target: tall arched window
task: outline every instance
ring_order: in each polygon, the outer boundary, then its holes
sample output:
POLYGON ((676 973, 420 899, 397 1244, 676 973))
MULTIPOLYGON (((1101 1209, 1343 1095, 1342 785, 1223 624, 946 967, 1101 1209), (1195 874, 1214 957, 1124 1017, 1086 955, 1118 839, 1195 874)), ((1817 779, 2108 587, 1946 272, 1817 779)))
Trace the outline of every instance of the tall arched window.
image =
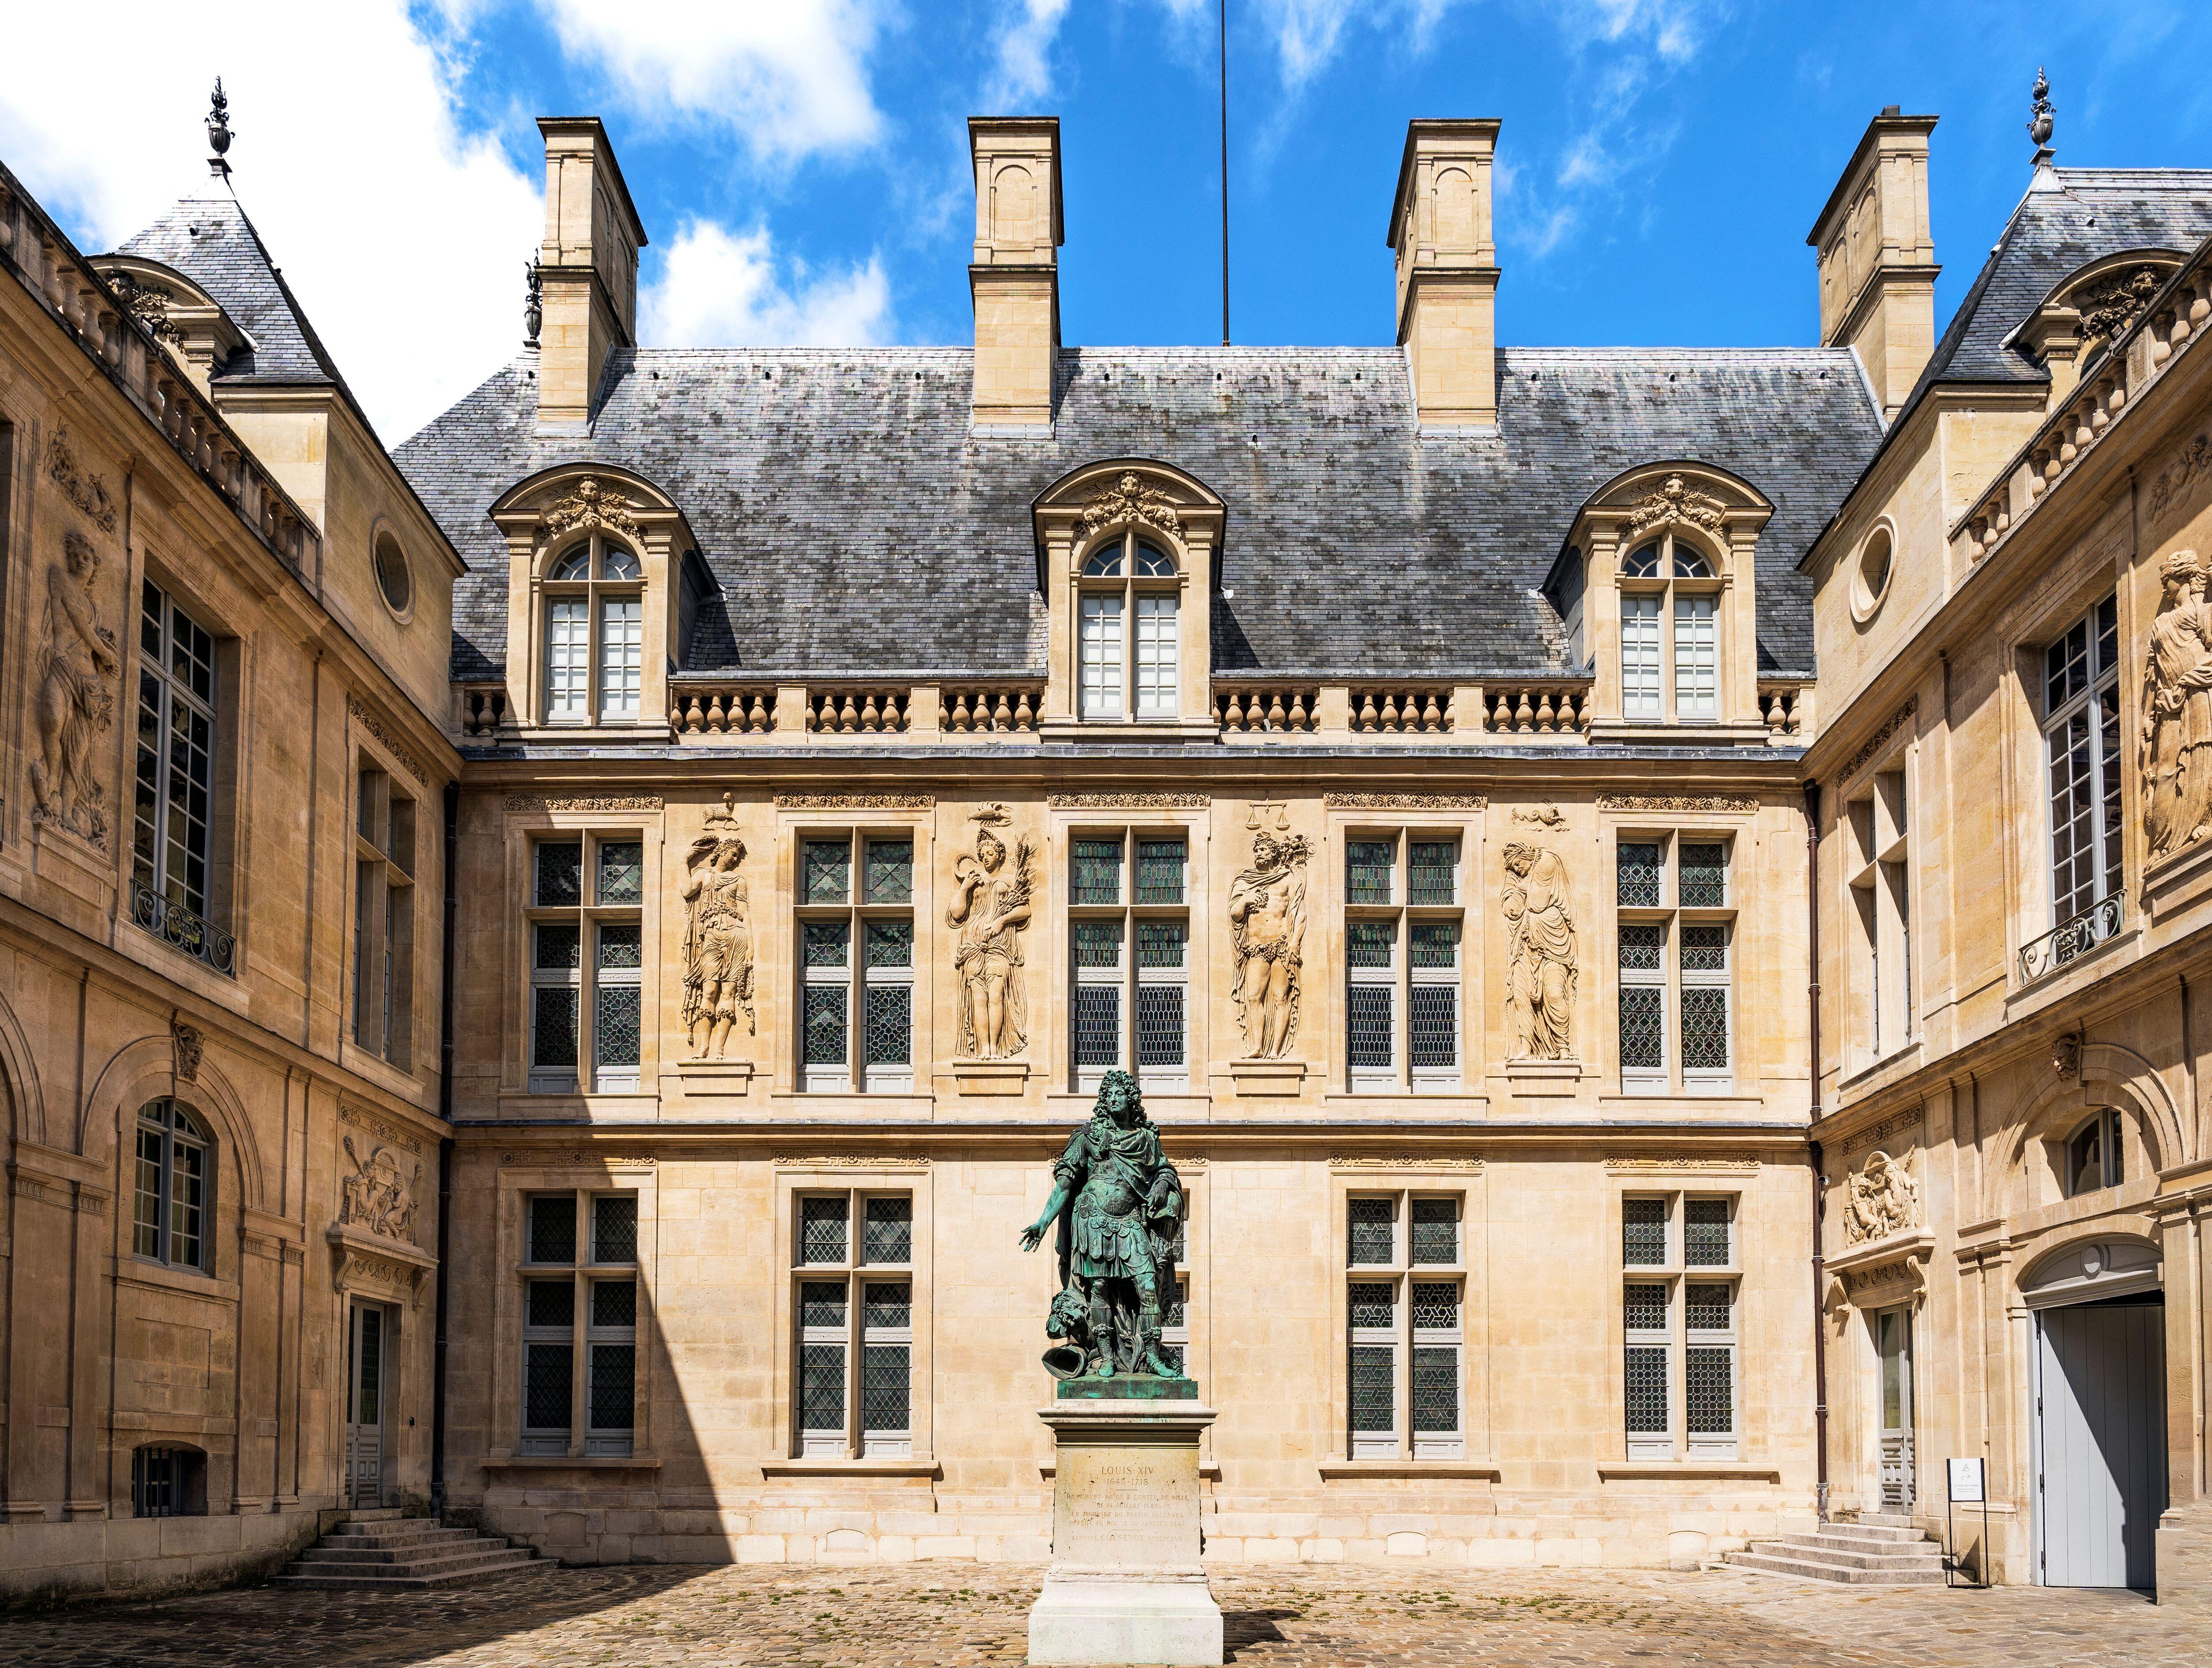
POLYGON ((143 1107, 137 1119, 134 1248, 136 1254, 173 1266, 206 1271, 210 1145, 207 1136, 190 1113, 173 1101, 161 1098, 143 1107))
POLYGON ((1670 531, 1633 549, 1620 563, 1622 710, 1626 719, 1663 723, 1670 715, 1668 701, 1671 688, 1671 718, 1680 721, 1714 721, 1719 718, 1719 577, 1709 555, 1670 531), (1671 666, 1671 679, 1662 672, 1671 666))
POLYGON ((627 547, 595 532, 555 559, 546 579, 546 721, 573 724, 635 722, 640 715, 642 657, 643 588, 640 559, 627 547))
POLYGON ((1081 716, 1085 719, 1174 718, 1179 713, 1179 575, 1176 561, 1164 549, 1127 530, 1097 546, 1084 560, 1079 582, 1079 686, 1081 716))

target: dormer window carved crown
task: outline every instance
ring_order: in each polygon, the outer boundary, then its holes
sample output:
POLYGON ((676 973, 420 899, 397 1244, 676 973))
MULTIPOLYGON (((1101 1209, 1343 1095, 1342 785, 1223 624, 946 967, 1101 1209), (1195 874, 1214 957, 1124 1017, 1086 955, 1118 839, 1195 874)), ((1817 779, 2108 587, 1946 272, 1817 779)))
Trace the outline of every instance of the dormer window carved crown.
POLYGON ((2053 401, 2064 398, 2078 384, 2081 369, 2130 327, 2182 264, 2185 256, 2175 251, 2139 248, 2104 256, 2081 267, 2060 282, 2014 334, 2010 343, 2051 373, 2053 401))

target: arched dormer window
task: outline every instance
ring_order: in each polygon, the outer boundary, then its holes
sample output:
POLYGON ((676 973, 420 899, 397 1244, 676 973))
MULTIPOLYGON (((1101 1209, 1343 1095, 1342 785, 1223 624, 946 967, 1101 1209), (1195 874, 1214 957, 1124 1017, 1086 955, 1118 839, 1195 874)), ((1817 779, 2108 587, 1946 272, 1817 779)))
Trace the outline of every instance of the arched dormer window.
POLYGON ((1670 530, 1632 549, 1622 561, 1620 571, 1621 666, 1623 717, 1632 720, 1663 723, 1670 715, 1678 721, 1710 722, 1719 718, 1720 585, 1713 560, 1688 539, 1670 530))
POLYGON ((136 1134, 136 1172, 133 1250, 137 1256, 194 1271, 206 1272, 212 1147, 209 1138, 191 1113, 174 1101, 164 1098, 149 1102, 139 1112, 136 1134))
POLYGON ((557 555, 549 567, 544 589, 547 722, 559 724, 635 723, 641 713, 644 608, 642 567, 637 554, 616 538, 595 531, 557 555))
POLYGON ((1085 719, 1173 719, 1179 712, 1179 652, 1180 580, 1177 563, 1158 543, 1127 528, 1100 543, 1084 559, 1079 585, 1079 715, 1085 719))
POLYGON ((2065 1150, 2065 1175, 2067 1193, 2071 1198, 2118 1186, 2125 1180, 2119 1114, 2115 1110, 2100 1110, 2068 1140, 2065 1150))

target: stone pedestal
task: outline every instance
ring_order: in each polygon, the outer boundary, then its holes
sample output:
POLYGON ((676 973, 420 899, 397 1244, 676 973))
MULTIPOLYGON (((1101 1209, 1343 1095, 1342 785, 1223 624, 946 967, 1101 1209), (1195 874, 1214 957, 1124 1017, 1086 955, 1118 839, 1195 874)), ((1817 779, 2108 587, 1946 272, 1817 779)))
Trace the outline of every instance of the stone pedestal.
POLYGON ((1056 1447, 1052 1560, 1042 1592, 1029 1615, 1029 1661, 1036 1665, 1219 1665, 1224 1661, 1222 1620, 1200 1562, 1200 1435, 1216 1412, 1176 1391, 1188 1381, 1076 1380, 1062 1386, 1063 1398, 1039 1415, 1054 1434, 1056 1447), (1098 1395, 1098 1390, 1152 1388, 1151 1394, 1098 1395))

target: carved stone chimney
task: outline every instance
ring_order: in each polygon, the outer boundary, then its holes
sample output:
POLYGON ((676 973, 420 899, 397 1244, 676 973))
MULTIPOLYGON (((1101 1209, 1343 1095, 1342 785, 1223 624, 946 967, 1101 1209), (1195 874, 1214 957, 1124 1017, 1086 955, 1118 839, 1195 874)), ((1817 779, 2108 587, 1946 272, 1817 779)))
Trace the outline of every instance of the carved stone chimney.
POLYGON ((1929 217, 1928 184, 1929 138, 1938 118, 1903 115, 1893 105, 1873 119, 1807 240, 1818 252, 1821 345, 1854 347, 1867 371, 1888 422, 1898 415, 1931 356, 1936 341, 1934 287, 1938 272, 1929 217))
POLYGON ((542 432, 581 432, 590 421, 603 367, 612 349, 635 345, 638 257, 647 240, 603 124, 597 118, 547 118, 538 119, 546 150, 546 231, 539 258, 543 303, 540 336, 538 426, 542 432))
POLYGON ((1410 121, 1387 241, 1395 254, 1397 340, 1407 351, 1419 420, 1422 427, 1493 428, 1497 422, 1495 300, 1498 278, 1492 209, 1492 163, 1500 123, 1494 119, 1425 119, 1410 121))
POLYGON ((1064 241, 1057 118, 971 118, 969 124, 976 192, 976 230, 970 273, 975 321, 972 422, 978 427, 1048 428, 1052 421, 1054 375, 1059 343, 1056 248, 1064 241))

